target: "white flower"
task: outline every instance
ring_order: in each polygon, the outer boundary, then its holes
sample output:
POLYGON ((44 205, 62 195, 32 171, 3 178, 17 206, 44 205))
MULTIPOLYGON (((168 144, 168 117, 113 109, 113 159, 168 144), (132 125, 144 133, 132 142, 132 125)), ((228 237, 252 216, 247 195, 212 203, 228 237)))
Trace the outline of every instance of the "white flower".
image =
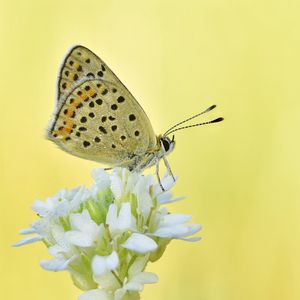
POLYGON ((192 217, 190 215, 176 214, 167 214, 162 217, 161 218, 158 226, 156 230, 153 234, 153 235, 158 237, 165 238, 183 239, 193 241, 199 240, 199 238, 192 238, 188 239, 187 237, 196 233, 201 229, 201 226, 196 224, 186 224, 186 222, 191 220, 192 217))
POLYGON ((135 221, 131 213, 131 207, 130 203, 125 203, 121 205, 121 207, 119 212, 118 214, 118 209, 117 205, 113 204, 110 205, 108 211, 106 219, 106 223, 109 227, 112 236, 115 236, 116 234, 120 234, 126 231, 135 229, 135 221))
POLYGON ((137 198, 138 210, 143 216, 145 219, 149 215, 151 208, 153 205, 153 200, 150 194, 149 188, 152 182, 152 177, 148 176, 146 177, 140 177, 136 184, 134 188, 134 192, 137 198))
POLYGON ((48 252, 55 258, 51 260, 44 260, 39 264, 45 269, 51 271, 61 271, 66 270, 69 265, 78 255, 76 250, 65 238, 65 233, 63 229, 59 226, 53 224, 51 232, 54 244, 48 248, 48 252))
POLYGON ((76 258, 75 256, 66 260, 62 258, 60 259, 47 260, 43 260, 40 264, 43 269, 50 271, 62 271, 67 269, 70 262, 71 262, 76 258))
POLYGON ((114 250, 110 255, 106 256, 101 256, 97 255, 95 256, 94 257, 92 261, 92 268, 94 276, 96 277, 104 275, 105 273, 116 269, 118 267, 119 263, 119 259, 117 254, 114 250))
POLYGON ((63 205, 58 197, 50 197, 46 199, 46 202, 44 202, 39 200, 35 200, 32 206, 32 209, 41 217, 45 217, 51 213, 53 211, 59 206, 64 207, 62 206, 66 203, 64 201, 63 205))
POLYGON ((156 274, 148 272, 143 272, 143 268, 144 269, 146 264, 149 257, 147 254, 146 256, 137 258, 130 268, 128 272, 128 277, 125 283, 122 288, 117 289, 115 292, 115 300, 121 300, 124 295, 125 295, 127 291, 134 291, 139 292, 143 290, 144 286, 144 284, 150 284, 155 283, 159 280, 156 274))
POLYGON ((29 237, 25 238, 18 242, 14 244, 15 247, 22 246, 28 244, 29 244, 43 240, 42 239, 42 237, 40 236, 31 236, 33 237, 29 237))
POLYGON ((121 288, 117 290, 116 290, 114 299, 117 300, 121 300, 128 291, 141 292, 144 288, 144 284, 152 284, 157 282, 158 278, 156 274, 149 272, 142 272, 130 278, 130 280, 121 288))
POLYGON ((92 174, 94 181, 94 183, 91 188, 91 193, 94 197, 102 190, 109 188, 111 183, 109 174, 102 169, 94 169, 93 171, 92 169, 92 174))
POLYGON ((83 202, 90 197, 91 197, 91 191, 83 187, 84 188, 77 189, 76 192, 72 198, 72 199, 69 200, 69 211, 74 211, 79 209, 82 202, 83 202))
POLYGON ((162 179, 161 181, 161 185, 164 187, 165 191, 162 191, 160 184, 157 184, 159 183, 153 185, 153 189, 154 193, 156 196, 164 193, 172 188, 176 182, 177 178, 176 176, 174 181, 172 176, 168 173, 166 173, 162 179))
POLYGON ((72 230, 66 232, 65 235, 67 241, 72 244, 77 246, 84 247, 91 247, 97 240, 102 238, 104 229, 103 224, 97 225, 91 218, 89 212, 85 209, 82 213, 72 214, 70 216, 70 222, 72 230))
POLYGON ((76 201, 77 203, 78 195, 76 198, 76 193, 80 192, 80 188, 79 187, 70 191, 64 190, 59 191, 54 197, 48 197, 45 202, 36 199, 32 207, 32 209, 41 217, 46 217, 52 214, 53 215, 60 216, 67 215, 69 211, 72 201, 76 201))
POLYGON ((90 290, 79 296, 78 300, 114 300, 114 299, 113 295, 110 294, 103 290, 99 289, 92 289, 94 290, 90 290))
POLYGON ((77 300, 120 300, 124 297, 127 292, 139 292, 143 290, 145 284, 152 284, 157 282, 158 278, 156 274, 149 272, 142 272, 145 266, 149 257, 148 255, 136 258, 134 262, 128 271, 128 278, 124 281, 124 285, 120 288, 116 288, 115 291, 111 291, 103 289, 95 289, 87 292, 81 295, 77 300))
POLYGON ((62 190, 52 197, 48 197, 45 202, 36 199, 33 205, 33 209, 40 217, 30 227, 20 231, 22 235, 31 235, 14 245, 19 246, 40 241, 44 242, 52 259, 44 260, 40 263, 44 269, 52 271, 61 271, 66 270, 71 273, 74 284, 85 292, 80 296, 78 300, 108 300, 137 299, 145 284, 155 283, 158 279, 157 275, 145 271, 147 263, 159 259, 164 252, 168 243, 173 239, 179 239, 189 241, 198 241, 198 237, 192 236, 201 229, 199 225, 186 223, 191 221, 191 215, 170 213, 165 205, 182 199, 173 197, 169 190, 175 183, 172 176, 166 174, 161 182, 166 191, 162 190, 160 185, 156 183, 153 177, 130 172, 126 169, 116 168, 110 174, 101 169, 93 171, 94 183, 90 189, 83 187, 74 189, 70 191, 62 190))
POLYGON ((126 241, 126 242, 121 245, 124 248, 135 251, 136 252, 144 254, 144 253, 151 252, 157 249, 158 246, 154 240, 142 234, 138 233, 133 233, 126 241))

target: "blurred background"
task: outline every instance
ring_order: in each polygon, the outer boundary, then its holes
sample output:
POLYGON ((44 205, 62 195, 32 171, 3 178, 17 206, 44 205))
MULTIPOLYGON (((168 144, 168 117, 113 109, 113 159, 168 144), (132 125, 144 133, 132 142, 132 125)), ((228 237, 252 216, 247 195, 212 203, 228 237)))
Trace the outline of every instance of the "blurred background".
POLYGON ((129 89, 147 112, 157 134, 162 133, 173 124, 214 104, 219 105, 215 111, 205 116, 203 120, 224 116, 225 122, 179 132, 176 136, 177 145, 169 160, 173 170, 180 178, 173 192, 177 196, 183 195, 187 197, 185 201, 173 204, 170 210, 193 215, 193 222, 203 224, 202 241, 193 245, 175 240, 170 244, 162 259, 147 268, 160 276, 159 284, 146 286, 141 299, 260 300, 300 299, 300 190, 299 183, 300 45, 300 2, 296 0, 233 0, 137 1, 94 0, 86 1, 2 1, 0 15, 0 55, 1 59, 0 86, 1 181, 0 256, 1 299, 75 299, 81 293, 72 283, 67 272, 53 273, 42 270, 38 265, 41 260, 49 257, 42 243, 15 249, 10 246, 21 238, 17 231, 26 227, 36 218, 30 208, 34 199, 44 199, 61 189, 93 183, 89 172, 99 164, 71 156, 44 139, 44 132, 54 106, 58 69, 67 50, 74 44, 82 44, 98 54, 112 69, 129 89))

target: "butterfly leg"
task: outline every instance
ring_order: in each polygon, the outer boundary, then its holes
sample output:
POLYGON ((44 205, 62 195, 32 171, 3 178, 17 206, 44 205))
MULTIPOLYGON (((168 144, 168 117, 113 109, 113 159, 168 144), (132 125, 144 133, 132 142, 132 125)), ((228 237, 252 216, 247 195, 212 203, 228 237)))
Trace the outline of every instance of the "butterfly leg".
POLYGON ((172 177, 175 183, 176 179, 175 181, 175 176, 173 174, 170 166, 165 156, 163 156, 164 163, 169 173, 172 177))
POLYGON ((156 175, 160 186, 163 192, 165 191, 165 190, 161 182, 161 181, 159 173, 159 160, 157 160, 156 163, 156 175))

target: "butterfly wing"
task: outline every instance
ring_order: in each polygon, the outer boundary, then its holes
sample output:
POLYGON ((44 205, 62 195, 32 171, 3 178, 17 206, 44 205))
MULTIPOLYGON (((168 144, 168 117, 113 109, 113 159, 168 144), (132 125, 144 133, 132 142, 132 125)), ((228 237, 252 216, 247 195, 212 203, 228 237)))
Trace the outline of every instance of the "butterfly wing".
POLYGON ((153 149, 157 141, 150 122, 142 108, 127 89, 107 66, 104 62, 88 49, 81 46, 75 46, 66 58, 60 72, 59 89, 59 98, 54 117, 49 126, 48 133, 48 138, 53 141, 64 150, 80 157, 97 161, 111 165, 117 166, 136 155, 141 157, 149 149, 153 149), (68 84, 64 89, 64 83, 68 84))
MULTIPOLYGON (((58 101, 62 100, 63 101, 66 96, 77 86, 82 82, 88 79, 99 79, 107 81, 112 83, 118 86, 121 86, 125 89, 130 93, 127 89, 118 78, 110 69, 105 63, 105 62, 89 49, 80 45, 76 45, 67 54, 64 60, 59 72, 58 89, 58 101)), ((134 97, 131 95, 132 99, 134 97)))
POLYGON ((104 62, 90 50, 82 46, 78 45, 73 47, 67 54, 64 60, 59 72, 58 87, 58 102, 62 99, 72 91, 81 81, 86 79, 87 77, 92 78, 99 78, 111 81, 113 79, 112 72, 109 70, 104 62))

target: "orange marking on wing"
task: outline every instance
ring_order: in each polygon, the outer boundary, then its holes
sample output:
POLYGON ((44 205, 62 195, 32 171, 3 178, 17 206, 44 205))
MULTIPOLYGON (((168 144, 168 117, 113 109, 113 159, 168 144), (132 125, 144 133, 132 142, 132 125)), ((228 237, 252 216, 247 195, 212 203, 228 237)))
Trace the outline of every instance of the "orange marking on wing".
POLYGON ((74 99, 74 101, 71 105, 72 108, 76 109, 78 105, 82 102, 82 101, 83 100, 78 97, 74 99))
POLYGON ((69 135, 72 129, 67 127, 62 127, 64 128, 60 128, 58 129, 59 135, 65 136, 69 135))
POLYGON ((71 134, 73 129, 73 122, 69 119, 66 120, 65 131, 69 134, 71 134))
POLYGON ((86 97, 86 91, 82 91, 82 94, 79 96, 82 98, 86 97))
POLYGON ((64 137, 63 132, 62 134, 61 130, 55 130, 52 132, 52 136, 59 139, 62 137, 64 137))
POLYGON ((95 96, 93 95, 97 92, 96 91, 92 89, 88 91, 87 94, 89 97, 95 96))
POLYGON ((73 116, 74 112, 74 108, 70 107, 69 106, 67 114, 65 115, 70 118, 71 117, 73 116))

